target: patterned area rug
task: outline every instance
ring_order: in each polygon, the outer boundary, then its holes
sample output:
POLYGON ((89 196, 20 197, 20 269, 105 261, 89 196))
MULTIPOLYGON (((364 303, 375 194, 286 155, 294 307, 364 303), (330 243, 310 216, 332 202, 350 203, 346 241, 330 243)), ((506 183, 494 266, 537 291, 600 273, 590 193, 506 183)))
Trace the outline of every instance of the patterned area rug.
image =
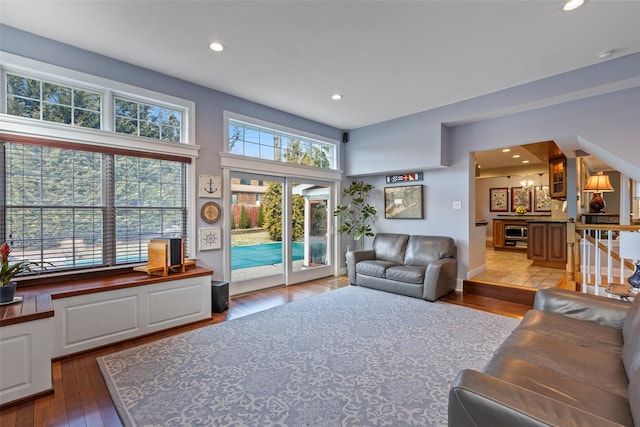
POLYGON ((102 357, 97 360, 124 425, 130 426, 379 426, 447 426, 448 387, 457 373, 464 368, 481 369, 519 321, 515 319, 444 303, 435 303, 359 287, 350 286, 241 318, 202 328, 102 357))

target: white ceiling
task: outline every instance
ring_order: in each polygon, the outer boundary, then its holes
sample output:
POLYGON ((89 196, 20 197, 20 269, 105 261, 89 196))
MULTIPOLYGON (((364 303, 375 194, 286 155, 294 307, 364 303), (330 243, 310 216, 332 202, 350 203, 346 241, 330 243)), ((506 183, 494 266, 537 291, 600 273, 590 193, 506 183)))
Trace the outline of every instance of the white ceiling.
POLYGON ((60 1, 0 0, 0 22, 27 31, 215 89, 343 129, 351 129, 438 107, 597 63, 597 52, 614 49, 614 58, 640 51, 640 1, 587 0, 584 6, 573 12, 562 12, 562 0, 496 1, 160 1, 60 1), (224 53, 214 54, 207 46, 213 40, 220 40, 228 47, 224 53), (345 97, 338 102, 329 99, 333 92, 341 92, 345 97))

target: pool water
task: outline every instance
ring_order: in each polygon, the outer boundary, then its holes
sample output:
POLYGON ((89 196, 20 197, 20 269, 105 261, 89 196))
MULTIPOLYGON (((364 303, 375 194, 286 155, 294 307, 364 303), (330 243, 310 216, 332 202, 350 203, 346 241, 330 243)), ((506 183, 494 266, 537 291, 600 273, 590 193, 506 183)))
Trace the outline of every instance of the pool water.
MULTIPOLYGON (((282 242, 275 242, 266 244, 235 246, 231 248, 231 269, 234 270, 282 263, 282 242)), ((300 242, 292 242, 292 256, 294 261, 304 259, 304 243, 300 242)))

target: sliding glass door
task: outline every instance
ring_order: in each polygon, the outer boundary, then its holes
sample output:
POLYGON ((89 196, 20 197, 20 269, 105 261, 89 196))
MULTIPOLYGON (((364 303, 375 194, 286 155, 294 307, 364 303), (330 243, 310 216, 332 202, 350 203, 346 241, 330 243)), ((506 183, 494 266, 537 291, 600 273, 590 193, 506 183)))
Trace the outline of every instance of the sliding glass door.
POLYGON ((330 210, 332 189, 330 184, 306 180, 299 182, 289 182, 292 212, 291 221, 291 252, 290 256, 291 268, 288 277, 287 284, 296 283, 321 277, 325 277, 332 274, 330 263, 332 251, 331 226, 332 215, 330 210))
POLYGON ((296 283, 333 274, 331 264, 333 243, 331 237, 331 223, 332 183, 326 183, 283 177, 233 172, 230 179, 231 201, 230 211, 231 245, 230 251, 232 294, 244 293, 279 285, 296 283))

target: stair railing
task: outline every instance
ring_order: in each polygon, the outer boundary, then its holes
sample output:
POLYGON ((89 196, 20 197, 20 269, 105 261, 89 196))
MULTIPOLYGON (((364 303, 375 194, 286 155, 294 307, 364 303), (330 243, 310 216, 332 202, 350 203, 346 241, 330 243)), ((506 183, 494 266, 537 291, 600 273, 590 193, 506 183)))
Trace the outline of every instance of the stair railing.
POLYGON ((635 268, 632 260, 620 258, 618 236, 620 231, 640 231, 639 225, 581 224, 570 221, 567 233, 568 257, 567 271, 569 281, 576 284, 576 289, 586 293, 603 294, 602 288, 614 283, 625 284, 626 278, 632 274, 635 268))

